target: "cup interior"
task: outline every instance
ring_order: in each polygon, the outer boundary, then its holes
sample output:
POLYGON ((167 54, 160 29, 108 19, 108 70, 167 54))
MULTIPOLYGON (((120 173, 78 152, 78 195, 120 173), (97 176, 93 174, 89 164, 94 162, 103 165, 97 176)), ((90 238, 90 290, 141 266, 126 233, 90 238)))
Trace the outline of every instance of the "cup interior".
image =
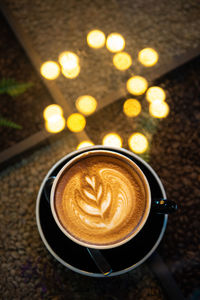
POLYGON ((151 204, 151 192, 148 181, 145 175, 139 166, 132 160, 126 156, 120 153, 110 150, 106 149, 100 150, 94 149, 91 151, 86 151, 82 153, 75 156, 66 163, 61 169, 58 173, 52 187, 51 194, 50 204, 53 217, 56 223, 60 230, 64 233, 66 237, 71 239, 74 242, 82 246, 87 247, 99 249, 110 249, 121 246, 129 241, 135 237, 141 230, 147 221, 150 212, 151 204), (122 239, 114 243, 108 244, 96 244, 85 241, 77 238, 68 231, 64 227, 60 221, 57 213, 55 207, 55 192, 60 180, 65 172, 82 159, 94 156, 98 156, 100 155, 104 155, 113 157, 118 159, 126 163, 129 167, 134 169, 141 181, 144 187, 146 198, 146 207, 145 212, 136 228, 128 235, 127 235, 122 239))

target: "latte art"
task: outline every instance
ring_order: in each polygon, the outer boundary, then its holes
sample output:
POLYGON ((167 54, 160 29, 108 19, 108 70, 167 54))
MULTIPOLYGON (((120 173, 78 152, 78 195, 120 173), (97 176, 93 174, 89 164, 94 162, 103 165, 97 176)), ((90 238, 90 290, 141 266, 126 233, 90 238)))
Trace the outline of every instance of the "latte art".
MULTIPOLYGON (((91 228, 102 228, 104 232, 110 231, 118 226, 127 219, 130 214, 130 210, 132 210, 134 206, 134 202, 132 201, 132 197, 134 198, 126 182, 126 178, 118 171, 109 168, 99 169, 99 174, 90 178, 89 176, 85 176, 86 185, 78 190, 76 189, 74 192, 76 197, 70 198, 70 206, 73 210, 72 212, 79 218, 82 225, 91 228), (75 199, 75 202, 72 200, 75 199)), ((67 205, 65 209, 69 209, 67 205)))
POLYGON ((58 218, 64 229, 71 235, 79 240, 90 244, 101 245, 113 244, 128 236, 134 232, 145 212, 146 207, 145 192, 142 182, 137 172, 124 162, 114 157, 101 155, 84 158, 71 166, 61 178, 56 191, 56 197, 55 206, 58 218))

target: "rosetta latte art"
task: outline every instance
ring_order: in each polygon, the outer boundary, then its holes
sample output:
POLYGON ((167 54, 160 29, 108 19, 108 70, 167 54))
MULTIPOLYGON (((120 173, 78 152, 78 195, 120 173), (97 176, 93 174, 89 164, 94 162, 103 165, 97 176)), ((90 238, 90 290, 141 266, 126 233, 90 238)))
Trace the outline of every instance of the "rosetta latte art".
POLYGON ((132 210, 134 205, 133 200, 133 191, 130 191, 130 189, 126 182, 127 181, 124 175, 116 170, 111 169, 107 168, 102 168, 104 169, 99 170, 99 174, 95 176, 85 176, 84 179, 85 182, 83 186, 80 190, 74 190, 75 195, 76 196, 70 199, 71 206, 75 215, 86 227, 108 229, 106 230, 111 230, 117 227, 124 222, 130 213, 130 210, 132 210))
POLYGON ((63 175, 58 183, 55 196, 56 200, 55 205, 57 215, 65 233, 76 240, 87 244, 100 246, 117 244, 118 241, 124 240, 136 232, 145 214, 146 208, 146 202, 144 185, 140 177, 132 165, 128 164, 114 155, 95 155, 91 156, 78 161, 69 167, 63 175))

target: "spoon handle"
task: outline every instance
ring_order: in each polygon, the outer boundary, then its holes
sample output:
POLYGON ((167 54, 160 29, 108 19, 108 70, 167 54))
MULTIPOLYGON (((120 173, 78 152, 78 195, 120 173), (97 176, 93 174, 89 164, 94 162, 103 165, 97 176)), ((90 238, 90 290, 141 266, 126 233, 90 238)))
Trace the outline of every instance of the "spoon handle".
MULTIPOLYGON (((100 251, 100 250, 97 249, 87 248, 87 250, 101 273, 105 276, 108 276, 111 272, 112 274, 112 269, 110 265, 100 251)), ((44 188, 44 193, 47 203, 50 204, 50 196, 52 185, 55 179, 54 175, 53 177, 49 177, 46 182, 44 188)))
POLYGON ((112 273, 112 269, 110 265, 103 255, 102 254, 100 250, 91 248, 87 248, 87 250, 101 273, 105 276, 107 276, 111 274, 112 273))

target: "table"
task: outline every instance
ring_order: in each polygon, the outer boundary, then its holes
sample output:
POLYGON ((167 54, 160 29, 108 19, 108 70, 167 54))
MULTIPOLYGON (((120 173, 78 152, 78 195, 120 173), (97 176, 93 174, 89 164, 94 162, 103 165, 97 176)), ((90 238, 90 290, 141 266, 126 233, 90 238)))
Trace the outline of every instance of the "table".
MULTIPOLYGON (((158 274, 163 274, 162 265, 171 285, 170 276, 177 292, 188 298, 199 299, 199 212, 198 208, 199 185, 199 133, 197 129, 200 121, 199 108, 200 80, 199 72, 200 58, 197 58, 172 72, 156 79, 153 83, 162 87, 167 91, 167 101, 171 110, 169 116, 158 124, 157 132, 153 135, 149 157, 149 162, 163 181, 168 197, 177 201, 180 210, 175 214, 170 216, 165 236, 158 250, 159 255, 137 269, 119 277, 107 279, 93 279, 82 276, 66 269, 48 253, 39 236, 35 220, 35 202, 40 184, 50 167, 63 156, 76 149, 81 137, 66 130, 55 137, 51 137, 27 152, 22 154, 6 164, 0 174, 1 206, 0 218, 1 222, 1 270, 0 274, 1 290, 0 294, 6 299, 12 298, 37 299, 102 299, 102 295, 107 299, 166 299, 171 296, 166 291, 165 281, 159 281, 158 274)), ((121 87, 123 91, 124 83, 128 78, 128 74, 121 74, 112 68, 110 54, 101 49, 98 53, 85 47, 83 35, 94 26, 103 26, 104 32, 115 31, 121 32, 127 38, 127 50, 133 53, 150 43, 162 54, 160 64, 164 64, 176 55, 180 55, 198 42, 197 31, 198 26, 197 11, 197 2, 183 4, 179 2, 155 6, 153 1, 141 9, 141 2, 129 3, 129 1, 112 1, 108 4, 103 5, 96 2, 89 6, 84 1, 78 9, 72 1, 67 9, 62 1, 58 2, 54 8, 42 2, 30 10, 29 4, 25 2, 6 1, 7 6, 33 43, 34 49, 39 55, 40 60, 55 59, 69 38, 72 47, 79 53, 82 60, 82 66, 86 73, 80 78, 82 83, 79 90, 75 89, 77 82, 69 82, 60 77, 53 87, 61 91, 62 96, 68 100, 66 115, 69 108, 74 112, 74 101, 80 93, 93 93, 103 100, 109 87, 111 92, 121 87), (54 44, 50 44, 48 36, 51 32, 55 39, 54 44), (117 15, 115 19, 111 18, 110 9, 117 15), (87 15, 89 21, 80 29, 87 15), (64 32, 65 20, 67 25, 68 35, 64 32), (105 63, 105 69, 100 71, 100 66, 105 63), (175 22, 178 14, 180 22, 175 22), (180 7, 184 13, 179 12, 180 7), (134 19, 132 13, 136 12, 134 19), (99 73, 94 73, 97 68, 99 73), (155 18, 151 18, 154 12, 155 18), (48 33, 44 38, 44 32, 48 33)), ((127 118, 123 113, 122 108, 127 93, 122 93, 114 102, 102 107, 94 114, 88 117, 85 133, 95 144, 100 144, 106 132, 115 131, 123 137, 123 147, 128 148, 128 138, 134 129, 134 121, 127 118)), ((144 75, 146 70, 134 63, 135 71, 144 75)), ((156 66, 153 73, 156 74, 156 66)))

